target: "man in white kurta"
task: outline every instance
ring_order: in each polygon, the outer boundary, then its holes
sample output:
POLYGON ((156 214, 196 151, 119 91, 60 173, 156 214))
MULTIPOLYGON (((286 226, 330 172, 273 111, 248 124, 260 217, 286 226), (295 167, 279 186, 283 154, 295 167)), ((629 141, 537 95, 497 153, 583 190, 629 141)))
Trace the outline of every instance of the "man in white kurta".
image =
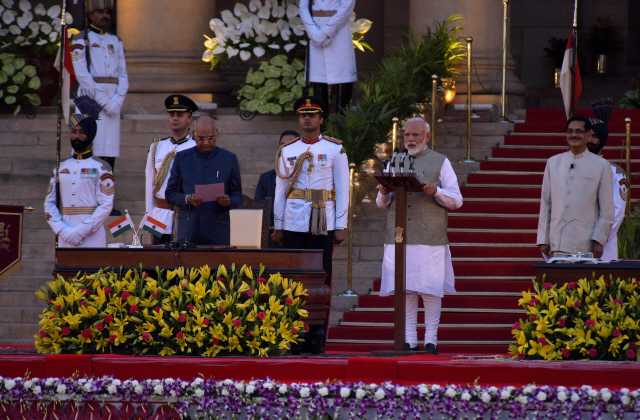
POLYGON ((569 151, 551 157, 547 162, 544 173, 537 238, 537 243, 542 253, 549 256, 554 252, 593 252, 595 258, 601 258, 604 245, 607 241, 614 221, 614 210, 612 184, 612 172, 609 163, 604 159, 590 152, 586 146, 591 125, 587 118, 580 116, 573 116, 567 122, 567 141, 570 147, 569 151))
POLYGON ((102 157, 114 167, 115 157, 119 156, 120 146, 120 114, 129 85, 126 68, 123 44, 117 36, 106 32, 111 18, 111 11, 114 3, 110 0, 89 0, 87 5, 90 23, 89 28, 73 37, 72 44, 70 48, 75 75, 80 85, 78 95, 90 95, 102 106, 103 110, 98 121, 98 132, 93 145, 93 155, 102 157))
POLYGON ((353 83, 357 80, 356 62, 352 34, 350 28, 350 19, 355 6, 356 0, 300 0, 300 17, 310 40, 309 49, 309 81, 314 83, 314 94, 328 104, 328 85, 338 84, 338 107, 344 107, 350 103, 353 83))
MULTIPOLYGON (((441 300, 445 292, 455 293, 454 275, 446 231, 447 227, 447 211, 461 207, 463 200, 459 188, 456 175, 449 160, 445 156, 430 150, 427 145, 431 135, 429 124, 419 118, 412 118, 406 124, 404 133, 405 145, 410 156, 414 157, 413 167, 424 183, 422 192, 408 193, 407 224, 406 293, 406 324, 405 329, 406 347, 412 350, 418 350, 417 323, 418 295, 422 296, 425 309, 425 351, 437 354, 437 332, 441 309, 441 300)), ((379 208, 390 209, 387 218, 387 239, 385 244, 380 295, 385 296, 394 294, 395 264, 395 246, 392 241, 395 224, 395 208, 394 193, 381 186, 376 201, 379 208)), ((399 172, 397 161, 391 171, 399 172)), ((410 165, 405 164, 405 169, 410 165)))
MULTIPOLYGON (((612 181, 613 199, 615 215, 613 224, 606 243, 603 248, 601 260, 606 261, 618 260, 618 245, 617 234, 620 226, 625 215, 626 204, 629 188, 629 184, 627 180, 625 171, 618 165, 610 162, 613 180, 612 181)), ((604 158, 601 151, 606 144, 608 137, 608 131, 607 122, 597 118, 595 119, 589 119, 592 125, 589 134, 589 138, 587 146, 590 152, 604 158)), ((597 117, 603 105, 598 107, 594 107, 597 117)), ((610 108, 609 112, 604 114, 610 115, 610 108)))
POLYGON ((181 95, 171 95, 165 99, 165 106, 169 116, 169 125, 172 135, 163 139, 154 139, 148 154, 145 173, 146 179, 145 185, 146 209, 150 217, 163 223, 166 227, 159 238, 154 236, 154 244, 159 245, 171 241, 173 229, 174 207, 167 202, 165 192, 175 156, 179 152, 196 146, 196 143, 189 133, 189 127, 193 120, 192 113, 198 109, 195 103, 188 97, 181 95))
POLYGON ((115 187, 113 174, 108 163, 92 155, 91 145, 97 126, 95 119, 86 115, 76 114, 71 117, 71 143, 74 150, 73 157, 61 163, 58 172, 53 171, 44 205, 47 221, 58 238, 58 247, 106 247, 106 236, 103 225, 112 210, 115 187), (57 207, 57 178, 59 178, 61 208, 57 207))

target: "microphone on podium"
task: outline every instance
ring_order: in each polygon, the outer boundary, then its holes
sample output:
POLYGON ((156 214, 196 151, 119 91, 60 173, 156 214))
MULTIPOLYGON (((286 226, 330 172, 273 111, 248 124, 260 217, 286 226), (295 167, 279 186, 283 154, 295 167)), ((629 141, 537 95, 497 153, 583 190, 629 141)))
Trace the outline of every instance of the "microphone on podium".
POLYGON ((413 168, 415 157, 416 156, 410 155, 409 157, 410 163, 410 167, 409 169, 410 173, 413 173, 414 169, 413 168))
POLYGON ((391 173, 392 171, 395 172, 394 167, 395 169, 395 160, 399 152, 399 149, 400 148, 396 147, 390 161, 389 170, 388 172, 391 173))
POLYGON ((406 148, 405 148, 401 155, 399 167, 400 167, 400 173, 402 173, 404 168, 404 161, 407 155, 408 151, 406 148))

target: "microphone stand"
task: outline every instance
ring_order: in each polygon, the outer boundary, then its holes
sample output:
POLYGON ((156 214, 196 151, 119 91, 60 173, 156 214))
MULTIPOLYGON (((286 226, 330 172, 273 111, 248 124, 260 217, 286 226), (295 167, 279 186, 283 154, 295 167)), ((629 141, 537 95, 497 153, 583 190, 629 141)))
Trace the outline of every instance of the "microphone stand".
POLYGON ((413 168, 415 157, 413 156, 409 156, 410 166, 409 170, 411 174, 412 172, 413 174, 414 169, 413 168))
POLYGON ((393 177, 395 172, 395 160, 399 152, 399 148, 397 147, 396 147, 392 156, 390 162, 388 170, 388 174, 389 178, 393 177), (394 170, 394 172, 391 171, 394 170))
POLYGON ((399 163, 400 170, 401 175, 403 172, 404 166, 404 162, 408 152, 407 149, 405 149, 402 154, 400 160, 400 165, 399 163))
POLYGON ((186 228, 185 241, 184 241, 179 244, 179 248, 182 249, 192 249, 197 248, 196 244, 189 242, 189 237, 188 239, 189 231, 189 223, 191 210, 192 206, 190 201, 189 199, 188 208, 188 213, 186 223, 186 228))

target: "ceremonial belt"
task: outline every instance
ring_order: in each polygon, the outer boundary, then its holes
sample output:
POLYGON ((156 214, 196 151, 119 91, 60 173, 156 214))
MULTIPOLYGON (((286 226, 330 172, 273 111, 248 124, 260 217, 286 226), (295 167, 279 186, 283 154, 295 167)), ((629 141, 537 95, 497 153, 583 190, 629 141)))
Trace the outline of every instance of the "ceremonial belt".
POLYGON ((62 214, 65 215, 72 215, 89 214, 93 214, 96 209, 96 207, 64 207, 62 210, 62 214))
POLYGON ((174 211, 175 207, 174 205, 169 204, 167 200, 162 198, 156 197, 155 207, 169 210, 174 211))
POLYGON ((318 190, 310 189, 294 189, 288 194, 288 199, 303 199, 307 202, 325 202, 330 201, 334 199, 334 195, 333 191, 326 190, 322 189, 318 190))
POLYGON ((337 12, 336 10, 313 10, 312 12, 312 16, 315 17, 330 17, 334 16, 337 12))
POLYGON ((119 84, 119 79, 116 77, 94 77, 93 79, 95 83, 112 84, 119 84))

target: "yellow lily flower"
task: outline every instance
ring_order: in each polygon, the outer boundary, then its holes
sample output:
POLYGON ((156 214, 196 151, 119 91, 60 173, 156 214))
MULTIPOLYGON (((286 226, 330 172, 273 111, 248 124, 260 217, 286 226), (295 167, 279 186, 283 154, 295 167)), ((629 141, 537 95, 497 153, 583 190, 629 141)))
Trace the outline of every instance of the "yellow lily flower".
POLYGON ((284 306, 285 305, 280 304, 279 300, 277 300, 275 296, 271 295, 269 299, 269 306, 272 313, 277 313, 279 314, 284 306))
POLYGON ((208 265, 204 265, 200 270, 200 272, 202 279, 207 280, 208 280, 211 274, 211 271, 208 265))
POLYGON ((244 275, 251 280, 253 280, 253 272, 250 266, 249 267, 245 266, 244 269, 244 275))
POLYGON ((232 351, 236 349, 241 352, 243 351, 239 341, 238 337, 234 335, 233 335, 231 336, 230 336, 228 341, 229 345, 226 348, 230 351, 232 351))
POLYGON ((164 356, 170 356, 175 354, 175 351, 172 349, 168 347, 164 347, 159 353, 159 355, 164 356))
POLYGON ((224 265, 222 264, 220 264, 218 268, 217 275, 218 278, 221 277, 228 279, 228 274, 226 269, 224 265))
POLYGON ((242 293, 250 289, 250 287, 247 283, 243 281, 239 289, 238 288, 238 293, 242 293))

